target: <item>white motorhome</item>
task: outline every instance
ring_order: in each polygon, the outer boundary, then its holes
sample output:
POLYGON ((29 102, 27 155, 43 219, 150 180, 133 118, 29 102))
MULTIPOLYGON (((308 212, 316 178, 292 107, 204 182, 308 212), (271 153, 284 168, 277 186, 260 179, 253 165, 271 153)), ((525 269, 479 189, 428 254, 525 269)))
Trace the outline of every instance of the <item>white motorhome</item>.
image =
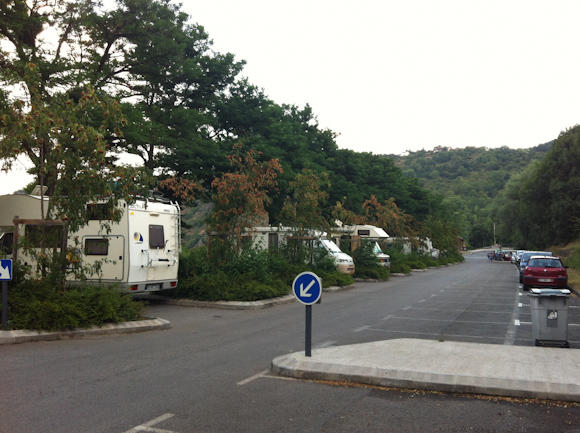
POLYGON ((333 237, 339 237, 343 238, 347 236, 351 238, 351 248, 356 248, 357 244, 356 241, 362 239, 366 239, 372 242, 374 252, 381 264, 381 265, 390 269, 391 265, 390 256, 382 251, 378 242, 389 239, 389 235, 381 228, 371 225, 353 225, 351 226, 342 226, 333 228, 333 237))
MULTIPOLYGON (((430 255, 433 259, 437 259, 440 255, 440 251, 433 247, 432 241, 428 238, 422 239, 417 238, 416 242, 418 245, 416 249, 418 253, 430 255)), ((393 237, 389 237, 387 241, 389 245, 394 246, 399 245, 402 249, 403 253, 409 254, 413 251, 413 247, 410 239, 406 237, 402 238, 393 237)))
MULTIPOLYGON (((255 227, 246 231, 252 238, 254 247, 262 249, 277 249, 279 244, 285 244, 288 239, 297 239, 296 234, 296 229, 284 227, 278 227, 266 226, 264 227, 255 227)), ((333 259, 336 264, 339 271, 348 274, 354 274, 355 268, 354 261, 351 256, 342 252, 338 246, 331 240, 326 238, 326 234, 322 232, 311 231, 307 237, 308 239, 313 241, 314 248, 323 248, 333 259)))
MULTIPOLYGON (((97 261, 101 263, 101 272, 97 275, 87 275, 88 281, 116 284, 122 289, 135 293, 150 292, 174 288, 177 284, 180 246, 180 209, 177 203, 166 203, 144 200, 137 200, 133 203, 119 202, 118 206, 123 212, 121 220, 110 225, 111 229, 109 233, 103 233, 99 219, 104 215, 104 204, 90 204, 93 216, 89 223, 77 232, 68 234, 66 249, 72 251, 70 267, 74 267, 77 260, 79 265, 87 266, 94 265, 97 261)), ((34 221, 40 218, 41 196, 15 194, 0 196, 0 229, 3 233, 4 249, 11 246, 13 233, 15 229, 22 235, 33 233, 37 226, 34 221), (15 227, 14 221, 15 217, 20 221, 15 227)), ((19 251, 19 257, 22 261, 31 260, 23 251, 19 251)))

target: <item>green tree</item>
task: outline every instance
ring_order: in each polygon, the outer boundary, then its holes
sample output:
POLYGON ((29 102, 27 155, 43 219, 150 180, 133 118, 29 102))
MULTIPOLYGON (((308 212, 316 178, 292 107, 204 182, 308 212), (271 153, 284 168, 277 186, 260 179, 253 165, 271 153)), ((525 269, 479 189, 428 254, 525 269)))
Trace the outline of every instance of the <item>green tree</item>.
POLYGON ((317 175, 311 170, 305 169, 296 175, 295 181, 290 182, 289 195, 287 195, 281 212, 278 217, 278 221, 283 225, 295 228, 297 228, 300 235, 309 229, 323 229, 328 227, 328 223, 322 212, 322 208, 328 196, 327 192, 323 190, 323 186, 329 186, 327 173, 322 173, 321 177, 317 175))
POLYGON ((578 220, 580 213, 580 126, 576 126, 561 133, 553 143, 552 147, 540 162, 531 165, 518 176, 514 176, 506 186, 504 193, 497 197, 494 209, 494 215, 498 221, 500 233, 524 248, 545 248, 552 245, 564 244, 577 238, 580 234, 578 220))

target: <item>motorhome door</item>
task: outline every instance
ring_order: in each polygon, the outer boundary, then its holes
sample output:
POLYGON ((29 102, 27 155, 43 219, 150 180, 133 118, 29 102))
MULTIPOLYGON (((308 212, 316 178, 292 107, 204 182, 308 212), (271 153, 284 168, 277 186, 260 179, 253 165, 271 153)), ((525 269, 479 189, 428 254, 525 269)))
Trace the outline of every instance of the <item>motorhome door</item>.
POLYGON ((92 280, 99 279, 103 281, 123 281, 124 275, 124 264, 125 240, 124 236, 117 235, 101 236, 87 236, 82 237, 84 251, 83 252, 83 265, 96 266, 98 261, 101 270, 100 274, 94 274, 87 277, 92 280))

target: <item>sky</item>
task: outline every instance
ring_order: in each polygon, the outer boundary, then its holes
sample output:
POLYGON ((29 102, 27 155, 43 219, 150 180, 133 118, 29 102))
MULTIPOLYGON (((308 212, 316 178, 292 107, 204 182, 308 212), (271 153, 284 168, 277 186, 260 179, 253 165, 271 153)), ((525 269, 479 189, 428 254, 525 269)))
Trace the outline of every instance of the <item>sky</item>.
POLYGON ((397 154, 442 146, 462 148, 467 146, 529 148, 556 138, 560 132, 579 123, 580 69, 580 25, 580 2, 556 0, 404 0, 331 0, 282 1, 260 0, 185 1, 182 9, 191 16, 192 21, 204 26, 218 52, 230 52, 247 61, 243 74, 276 102, 312 107, 320 125, 339 134, 337 141, 338 147, 378 154, 397 154))
MULTIPOLYGON (((247 62, 241 74, 278 104, 311 105, 321 128, 335 131, 339 148, 378 154, 398 154, 443 146, 454 148, 487 147, 530 148, 557 138, 560 132, 580 122, 580 25, 580 0, 357 0, 303 0, 283 1, 261 0, 186 0, 181 9, 191 16, 191 22, 205 26, 216 52, 229 52, 247 62)), ((0 175, 0 194, 9 193, 24 185, 23 169, 0 175)))

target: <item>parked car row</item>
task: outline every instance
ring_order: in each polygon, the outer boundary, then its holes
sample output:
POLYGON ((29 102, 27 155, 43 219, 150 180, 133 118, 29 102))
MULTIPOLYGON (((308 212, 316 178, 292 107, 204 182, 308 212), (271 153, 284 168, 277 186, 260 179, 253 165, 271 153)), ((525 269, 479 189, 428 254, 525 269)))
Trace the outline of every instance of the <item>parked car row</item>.
POLYGON ((515 254, 516 259, 511 261, 519 267, 519 281, 523 286, 523 290, 527 291, 533 288, 555 288, 564 289, 568 287, 568 278, 567 271, 560 258, 556 256, 550 251, 517 251, 515 254))

